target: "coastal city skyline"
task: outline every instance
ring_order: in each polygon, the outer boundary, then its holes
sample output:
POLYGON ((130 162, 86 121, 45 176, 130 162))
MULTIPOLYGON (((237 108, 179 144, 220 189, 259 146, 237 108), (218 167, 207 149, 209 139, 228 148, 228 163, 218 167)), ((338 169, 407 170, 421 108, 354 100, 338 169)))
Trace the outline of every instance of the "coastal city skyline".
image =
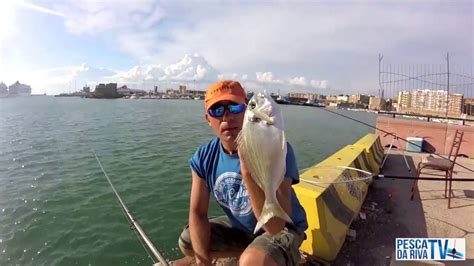
POLYGON ((445 52, 449 52, 454 66, 472 68, 472 38, 471 1, 439 2, 385 1, 379 4, 371 1, 317 2, 282 2, 234 3, 208 2, 199 4, 182 2, 164 3, 152 1, 123 1, 120 5, 107 1, 86 1, 80 4, 72 1, 48 1, 44 2, 11 0, 0 2, 0 80, 10 85, 18 80, 31 85, 34 94, 57 94, 79 89, 86 84, 114 82, 149 91, 153 86, 172 87, 184 84, 191 88, 203 89, 217 79, 237 79, 246 87, 252 89, 263 88, 284 93, 301 92, 326 94, 355 93, 378 94, 377 57, 380 52, 386 55, 387 62, 399 64, 443 64, 445 52), (268 20, 268 16, 282 19, 268 20))
MULTIPOLYGON (((404 114, 414 114, 436 116, 446 115, 452 117, 465 117, 474 115, 474 98, 468 97, 462 93, 450 92, 446 90, 426 89, 405 90, 399 91, 395 97, 383 97, 367 94, 341 94, 335 95, 310 92, 291 92, 280 94, 280 92, 267 92, 280 104, 305 105, 309 106, 356 110, 386 111, 404 114)), ((170 87, 159 88, 156 84, 152 90, 135 89, 124 85, 118 86, 117 83, 99 83, 92 89, 86 84, 82 89, 67 93, 61 93, 54 96, 65 97, 98 98, 154 99, 185 99, 204 100, 206 91, 181 85, 176 88, 170 87)), ((31 86, 17 82, 9 86, 0 81, 0 98, 24 96, 31 96, 31 86)), ((247 89, 247 96, 251 97, 254 93, 264 91, 261 89, 253 90, 247 89)))

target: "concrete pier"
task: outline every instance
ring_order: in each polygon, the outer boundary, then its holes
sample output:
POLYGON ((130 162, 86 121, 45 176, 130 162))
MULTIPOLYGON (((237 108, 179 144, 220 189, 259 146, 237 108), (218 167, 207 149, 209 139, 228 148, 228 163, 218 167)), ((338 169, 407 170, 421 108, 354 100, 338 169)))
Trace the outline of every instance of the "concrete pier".
MULTIPOLYGON (((415 196, 413 201, 410 200, 412 180, 388 179, 383 178, 374 181, 369 190, 368 195, 360 211, 366 214, 366 220, 358 219, 351 226, 357 233, 356 240, 352 242, 346 241, 335 261, 330 265, 474 265, 474 182, 453 182, 454 199, 452 198, 451 209, 448 209, 448 203, 444 195, 444 182, 434 181, 419 181, 419 191, 415 196), (466 262, 457 262, 398 262, 394 261, 395 241, 396 237, 427 237, 466 238, 466 262)), ((405 153, 412 171, 408 171, 400 151, 395 150, 391 152, 381 173, 386 175, 401 176, 414 176, 416 166, 420 160, 429 154, 423 153, 405 153)), ((454 178, 474 178, 474 173, 456 165, 454 178)), ((474 170, 474 159, 458 158, 457 162, 465 167, 474 170)), ((421 176, 444 178, 434 173, 421 175, 421 176)))

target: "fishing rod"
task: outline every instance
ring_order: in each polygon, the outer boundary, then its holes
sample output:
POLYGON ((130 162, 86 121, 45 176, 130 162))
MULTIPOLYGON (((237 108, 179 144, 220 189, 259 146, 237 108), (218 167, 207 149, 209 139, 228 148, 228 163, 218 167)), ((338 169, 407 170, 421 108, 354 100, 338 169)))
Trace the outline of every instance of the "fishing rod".
MULTIPOLYGON (((367 123, 351 117, 329 110, 326 108, 316 108, 322 110, 323 110, 328 112, 348 119, 354 121, 385 133, 388 135, 395 137, 413 145, 417 147, 422 148, 422 146, 416 143, 412 142, 400 137, 394 133, 383 130, 376 127, 367 123)), ((463 168, 471 172, 474 172, 474 170, 467 167, 458 163, 459 162, 455 162, 455 164, 462 168, 463 168)), ((451 160, 439 154, 434 152, 430 152, 430 154, 433 154, 440 157, 444 159, 451 160)))
POLYGON ((149 256, 151 257, 148 251, 149 250, 152 252, 156 260, 156 261, 152 259, 155 264, 157 260, 161 264, 159 265, 167 266, 169 265, 165 258, 161 254, 153 244, 147 236, 144 231, 138 223, 137 221, 131 214, 121 198, 113 185, 109 177, 103 167, 94 149, 91 149, 101 169, 117 198, 121 206, 122 211, 127 219, 131 227, 131 229, 135 231, 139 237, 140 241, 144 247, 149 256), (143 244, 143 241, 146 245, 146 248, 143 244))

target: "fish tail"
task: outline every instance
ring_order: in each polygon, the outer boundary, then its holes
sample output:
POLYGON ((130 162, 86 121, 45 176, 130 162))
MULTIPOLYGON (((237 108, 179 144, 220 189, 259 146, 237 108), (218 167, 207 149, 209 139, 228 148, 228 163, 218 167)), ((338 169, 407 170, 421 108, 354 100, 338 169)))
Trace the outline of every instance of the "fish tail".
POLYGON ((274 217, 278 217, 286 221, 286 222, 293 223, 291 219, 278 203, 269 203, 266 199, 260 216, 254 231, 254 234, 262 228, 270 219, 274 217))

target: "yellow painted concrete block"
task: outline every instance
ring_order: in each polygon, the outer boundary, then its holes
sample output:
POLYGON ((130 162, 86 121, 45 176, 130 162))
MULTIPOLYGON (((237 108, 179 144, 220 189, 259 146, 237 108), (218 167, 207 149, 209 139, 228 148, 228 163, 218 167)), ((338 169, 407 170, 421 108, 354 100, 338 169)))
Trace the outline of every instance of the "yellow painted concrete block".
POLYGON ((362 181, 356 181, 360 176, 360 172, 337 167, 351 167, 371 172, 375 167, 378 172, 380 158, 379 147, 375 147, 381 141, 373 134, 369 134, 358 141, 358 145, 348 145, 321 162, 309 168, 300 175, 301 182, 293 187, 300 202, 306 211, 309 227, 306 231, 307 238, 299 248, 303 251, 327 261, 333 261, 339 252, 345 240, 346 234, 352 221, 358 214, 368 191, 368 182, 362 181), (308 184, 302 180, 316 181, 318 184, 308 184))

